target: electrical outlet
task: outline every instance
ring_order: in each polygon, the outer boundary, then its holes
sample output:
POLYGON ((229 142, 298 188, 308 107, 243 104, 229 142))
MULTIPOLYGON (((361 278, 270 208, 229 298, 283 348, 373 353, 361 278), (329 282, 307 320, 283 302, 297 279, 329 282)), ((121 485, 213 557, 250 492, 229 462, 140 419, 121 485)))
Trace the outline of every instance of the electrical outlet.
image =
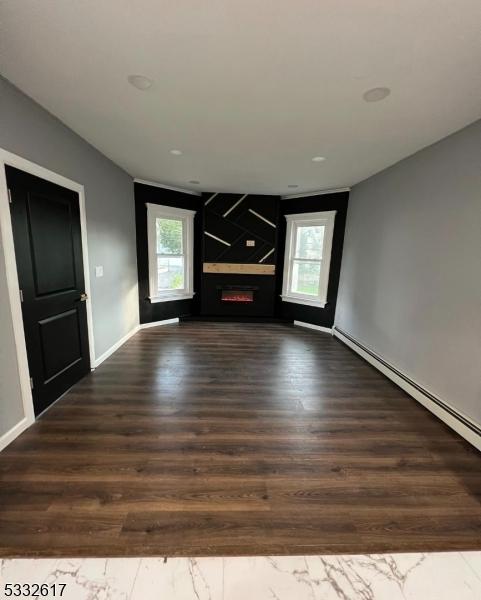
POLYGON ((103 277, 103 266, 96 266, 95 269, 95 275, 97 278, 102 277, 103 277))
POLYGON ((246 240, 246 246, 249 247, 255 247, 255 240, 246 240))

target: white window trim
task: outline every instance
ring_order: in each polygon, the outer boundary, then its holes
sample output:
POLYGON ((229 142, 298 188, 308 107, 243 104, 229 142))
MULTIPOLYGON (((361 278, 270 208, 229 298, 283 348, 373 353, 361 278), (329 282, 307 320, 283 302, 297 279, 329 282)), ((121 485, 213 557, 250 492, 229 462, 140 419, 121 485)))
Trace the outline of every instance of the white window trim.
POLYGON ((193 298, 194 294, 193 285, 193 221, 196 211, 148 203, 147 204, 147 220, 149 267, 149 298, 152 303, 172 301, 193 298), (157 289, 157 257, 156 218, 173 218, 183 220, 183 226, 184 272, 184 289, 178 290, 169 290, 164 293, 159 293, 157 289))
POLYGON ((333 234, 336 211, 325 211, 321 212, 294 214, 286 215, 287 224, 283 279, 283 287, 281 297, 283 301, 317 307, 324 308, 326 304, 329 279, 333 234), (299 226, 306 226, 308 225, 324 225, 325 229, 323 242, 322 263, 319 288, 319 293, 317 297, 291 292, 292 269, 294 264, 293 255, 295 248, 296 233, 299 226))

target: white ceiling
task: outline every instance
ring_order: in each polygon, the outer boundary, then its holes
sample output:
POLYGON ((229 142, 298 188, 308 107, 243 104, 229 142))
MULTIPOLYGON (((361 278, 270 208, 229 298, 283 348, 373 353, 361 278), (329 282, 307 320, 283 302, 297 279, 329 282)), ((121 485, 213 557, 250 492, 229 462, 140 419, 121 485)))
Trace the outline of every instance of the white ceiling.
POLYGON ((5 76, 133 176, 188 188, 218 191, 273 193, 294 193, 351 185, 481 117, 481 0, 23 0, 0 0, 0 70, 5 76), (362 93, 378 85, 392 88, 391 96, 379 103, 364 103, 362 93), (143 74, 154 80, 153 88, 143 93, 127 83, 128 74, 143 74), (328 157, 324 163, 312 163, 314 154, 328 157), (169 149, 182 149, 183 156, 171 156, 169 149), (200 180, 200 186, 189 185, 188 180, 200 180), (287 184, 299 184, 299 189, 289 189, 287 184))

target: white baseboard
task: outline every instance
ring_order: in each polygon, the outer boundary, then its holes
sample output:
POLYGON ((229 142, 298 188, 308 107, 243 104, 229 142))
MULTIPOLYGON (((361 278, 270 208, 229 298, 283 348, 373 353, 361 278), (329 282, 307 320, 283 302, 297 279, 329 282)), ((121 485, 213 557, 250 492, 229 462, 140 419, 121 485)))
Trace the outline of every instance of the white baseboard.
POLYGON ((312 324, 300 321, 298 321, 294 320, 294 325, 311 329, 327 333, 333 335, 333 331, 332 328, 329 328, 312 324))
POLYGON ((129 339, 138 332, 140 327, 137 325, 127 334, 112 346, 98 358, 96 358, 92 366, 93 369, 97 368, 98 366, 108 358, 129 339))
POLYGON ((0 451, 4 449, 8 445, 26 429, 33 423, 33 420, 29 420, 26 416, 21 421, 14 426, 7 432, 0 437, 0 451))
POLYGON ((481 426, 443 400, 439 398, 412 380, 398 369, 385 361, 378 355, 350 336, 348 337, 335 327, 332 334, 345 344, 377 369, 446 424, 479 450, 481 450, 481 426))
POLYGON ((145 323, 140 325, 140 329, 144 329, 165 325, 177 323, 179 323, 179 318, 173 318, 171 319, 167 319, 153 322, 145 323))

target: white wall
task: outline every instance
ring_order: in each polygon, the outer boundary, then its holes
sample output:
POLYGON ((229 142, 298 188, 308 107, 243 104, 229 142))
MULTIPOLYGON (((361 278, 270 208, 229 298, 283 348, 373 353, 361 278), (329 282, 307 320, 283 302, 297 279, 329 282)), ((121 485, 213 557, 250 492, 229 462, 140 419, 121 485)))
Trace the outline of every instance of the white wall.
POLYGON ((355 186, 350 197, 336 318, 336 326, 372 350, 420 385, 477 423, 481 425, 481 120, 425 149, 355 186))
MULTIPOLYGON (((85 186, 87 228, 94 335, 94 350, 97 358, 138 325, 138 305, 133 181, 131 177, 54 117, 0 76, 0 147, 75 181, 85 186), (94 265, 104 265, 104 278, 95 278, 94 265)), ((3 250, 0 246, 0 439, 23 415, 18 378, 12 325, 5 278, 5 266, 3 250)))

